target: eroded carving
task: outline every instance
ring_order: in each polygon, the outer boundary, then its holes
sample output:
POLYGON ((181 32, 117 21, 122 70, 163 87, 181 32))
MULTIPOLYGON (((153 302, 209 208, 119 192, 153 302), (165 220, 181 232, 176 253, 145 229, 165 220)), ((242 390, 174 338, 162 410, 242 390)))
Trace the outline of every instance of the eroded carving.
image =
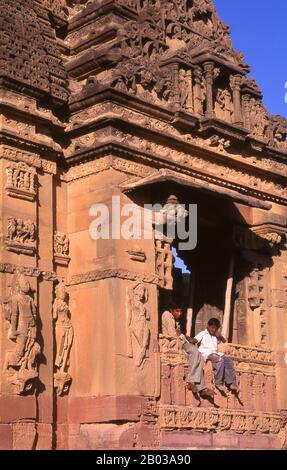
POLYGON ((36 172, 35 168, 28 166, 25 162, 20 162, 6 167, 6 172, 7 176, 6 187, 6 191, 9 196, 15 197, 28 200, 34 201, 36 194, 36 172))
POLYGON ((55 362, 54 385, 57 395, 61 396, 67 393, 71 384, 72 378, 68 373, 70 362, 70 353, 73 342, 74 331, 70 316, 70 312, 68 304, 68 293, 65 284, 62 280, 56 288, 56 296, 53 307, 53 319, 55 323, 55 339, 56 351, 55 362))
POLYGON ((66 266, 68 265, 70 260, 69 253, 69 239, 67 235, 67 234, 57 231, 55 231, 54 236, 54 259, 56 263, 60 265, 66 266))
POLYGON ((34 255, 36 248, 36 237, 37 233, 36 229, 36 225, 33 221, 29 220, 17 219, 13 217, 8 218, 7 237, 5 241, 7 250, 23 254, 34 255))
POLYGON ((8 382, 13 388, 15 394, 23 394, 32 390, 38 377, 38 357, 41 352, 41 348, 37 340, 37 310, 33 299, 30 285, 28 279, 22 274, 18 274, 14 276, 10 289, 10 293, 4 304, 4 312, 6 321, 10 324, 8 335, 8 339, 16 343, 14 350, 6 352, 4 371, 8 382))
POLYGON ((127 354, 129 358, 134 358, 137 367, 142 367, 149 354, 150 332, 149 320, 150 320, 147 303, 149 294, 147 288, 143 283, 139 282, 132 287, 128 288, 127 297, 127 325, 128 331, 127 354))
POLYGON ((168 406, 160 406, 160 426, 164 429, 192 429, 206 432, 231 430, 237 433, 242 434, 247 433, 252 434, 257 432, 267 434, 278 434, 281 427, 281 418, 279 413, 256 413, 232 410, 226 411, 211 409, 200 409, 184 407, 168 406))

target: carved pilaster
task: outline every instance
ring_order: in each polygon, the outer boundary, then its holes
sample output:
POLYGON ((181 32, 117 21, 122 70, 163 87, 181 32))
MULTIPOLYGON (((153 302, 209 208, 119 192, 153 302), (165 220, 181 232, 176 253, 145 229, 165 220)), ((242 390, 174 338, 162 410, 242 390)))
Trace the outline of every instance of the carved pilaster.
POLYGON ((207 62, 203 63, 206 86, 206 117, 211 118, 215 117, 214 116, 214 110, 213 93, 214 71, 215 66, 213 62, 207 62))
POLYGON ((235 124, 242 125, 243 123, 241 104, 241 90, 242 76, 240 75, 230 76, 230 83, 232 90, 233 95, 233 99, 234 113, 233 120, 235 124))
POLYGON ((205 89, 203 81, 203 74, 201 69, 198 65, 194 70, 194 110, 195 114, 202 116, 204 113, 204 109, 203 104, 204 102, 206 89, 205 89))

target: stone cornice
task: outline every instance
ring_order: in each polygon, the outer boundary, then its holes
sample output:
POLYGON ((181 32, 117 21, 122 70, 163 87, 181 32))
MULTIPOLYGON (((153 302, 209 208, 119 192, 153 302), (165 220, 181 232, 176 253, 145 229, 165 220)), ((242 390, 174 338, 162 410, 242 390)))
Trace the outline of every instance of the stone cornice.
MULTIPOLYGON (((127 159, 135 159, 139 162, 149 164, 153 167, 158 168, 162 167, 176 171, 180 171, 186 175, 192 176, 201 180, 257 198, 285 205, 287 204, 287 196, 284 196, 284 189, 278 188, 275 195, 275 185, 264 180, 243 172, 229 168, 225 166, 218 166, 217 175, 213 175, 210 171, 203 171, 204 166, 201 170, 196 170, 196 164, 192 165, 191 159, 191 168, 187 168, 187 165, 180 165, 180 163, 171 162, 169 158, 161 156, 160 159, 156 153, 140 151, 137 147, 132 148, 129 145, 116 142, 112 143, 103 143, 84 150, 69 158, 68 163, 73 165, 89 161, 96 158, 113 155, 117 157, 123 157, 127 159), (250 182, 254 179, 254 187, 252 188, 250 182), (270 185, 274 185, 274 189, 270 189, 270 185), (246 178, 246 182, 244 186, 244 178, 246 178), (267 185, 265 190, 263 185, 267 185)), ((214 162, 213 166, 214 170, 216 166, 214 162)))
POLYGON ((49 155, 50 158, 54 156, 54 159, 62 157, 62 151, 56 149, 46 143, 25 138, 14 133, 7 129, 2 129, 0 132, 0 144, 4 144, 12 146, 15 148, 19 148, 36 153, 43 155, 49 155))
POLYGON ((45 173, 54 174, 54 176, 57 172, 57 166, 56 162, 51 161, 40 158, 39 154, 35 153, 28 152, 24 150, 13 147, 3 146, 0 149, 0 159, 5 159, 14 162, 23 162, 34 167, 38 169, 42 169, 45 173))

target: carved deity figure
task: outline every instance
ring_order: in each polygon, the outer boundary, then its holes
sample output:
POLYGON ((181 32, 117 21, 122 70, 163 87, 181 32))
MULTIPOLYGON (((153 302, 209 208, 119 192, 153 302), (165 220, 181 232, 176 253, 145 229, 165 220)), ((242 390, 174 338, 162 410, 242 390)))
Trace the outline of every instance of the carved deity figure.
POLYGON ((260 102, 253 98, 250 101, 249 107, 250 111, 250 119, 251 131, 253 135, 258 137, 261 138, 265 138, 269 123, 268 116, 266 111, 264 107, 260 102))
POLYGON ((150 339, 150 331, 148 322, 150 319, 146 304, 148 300, 148 289, 141 281, 128 291, 128 357, 134 357, 136 362, 137 367, 141 367, 148 356, 148 351, 150 339), (136 342, 136 347, 132 346, 136 342))
POLYGON ((230 122, 232 121, 233 109, 232 99, 231 94, 228 90, 224 89, 218 89, 215 101, 215 113, 217 118, 225 121, 230 122))
POLYGON ((17 387, 17 392, 21 393, 28 390, 27 383, 38 376, 36 368, 36 358, 40 351, 40 345, 36 342, 37 330, 36 320, 37 318, 37 313, 35 304, 31 294, 31 288, 28 280, 23 274, 15 275, 11 290, 10 296, 5 305, 6 319, 10 323, 10 327, 8 336, 10 340, 16 343, 15 351, 9 351, 7 355, 5 367, 8 372, 14 370, 10 376, 10 382, 17 387))
POLYGON ((191 70, 188 70, 180 69, 179 73, 180 83, 180 94, 181 106, 185 109, 190 112, 194 112, 193 99, 193 91, 192 74, 191 70))
POLYGON ((53 318, 55 322, 55 340, 56 346, 55 367, 56 371, 55 376, 55 386, 59 395, 63 394, 63 392, 67 391, 71 378, 67 373, 69 367, 70 355, 74 334, 74 329, 70 317, 70 313, 67 298, 68 297, 66 287, 63 281, 56 287, 56 298, 53 307, 53 318))
POLYGON ((202 115, 204 114, 204 106, 206 98, 206 87, 202 71, 200 67, 196 67, 194 70, 194 110, 195 114, 202 115))
POLYGON ((54 250, 55 254, 57 254, 67 256, 69 252, 69 240, 66 234, 56 231, 54 235, 54 250))

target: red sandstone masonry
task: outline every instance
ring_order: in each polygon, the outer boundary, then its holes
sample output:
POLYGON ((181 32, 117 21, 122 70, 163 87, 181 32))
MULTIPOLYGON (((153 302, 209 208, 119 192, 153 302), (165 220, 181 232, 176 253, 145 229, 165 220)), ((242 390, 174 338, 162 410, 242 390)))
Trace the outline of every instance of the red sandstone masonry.
POLYGON ((0 450, 12 450, 13 446, 13 440, 12 425, 4 424, 0 424, 0 450))
POLYGON ((147 398, 134 396, 120 396, 116 397, 93 397, 71 398, 69 401, 69 409, 68 411, 69 423, 104 423, 114 421, 127 421, 125 422, 133 421, 137 422, 140 418, 144 404, 148 402, 147 398))
POLYGON ((19 420, 31 420, 36 419, 36 398, 33 396, 29 397, 15 396, 0 396, 0 423, 9 423, 16 422, 19 420))

